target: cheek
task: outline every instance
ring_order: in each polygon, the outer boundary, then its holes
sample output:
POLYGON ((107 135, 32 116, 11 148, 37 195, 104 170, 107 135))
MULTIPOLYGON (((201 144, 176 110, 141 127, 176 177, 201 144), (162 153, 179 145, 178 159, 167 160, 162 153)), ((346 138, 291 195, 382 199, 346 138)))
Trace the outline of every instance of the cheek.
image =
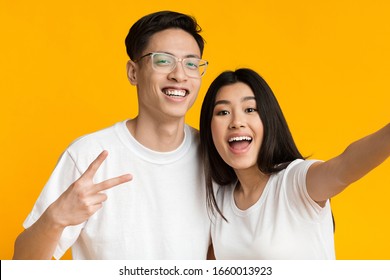
POLYGON ((151 88, 156 87, 157 82, 155 81, 157 80, 156 76, 152 74, 148 74, 143 72, 144 73, 139 73, 137 77, 137 83, 140 88, 145 90, 150 91, 151 88))
POLYGON ((256 145, 259 150, 260 150, 261 147, 264 139, 264 129, 263 125, 261 121, 255 123, 252 130, 254 131, 256 138, 256 145))
POLYGON ((193 79, 192 86, 192 91, 197 94, 198 94, 199 90, 200 90, 201 82, 203 80, 199 79, 193 79))
POLYGON ((191 83, 191 88, 189 89, 191 94, 190 95, 191 100, 192 98, 192 103, 194 103, 198 96, 200 88, 200 81, 195 80, 195 81, 191 83))

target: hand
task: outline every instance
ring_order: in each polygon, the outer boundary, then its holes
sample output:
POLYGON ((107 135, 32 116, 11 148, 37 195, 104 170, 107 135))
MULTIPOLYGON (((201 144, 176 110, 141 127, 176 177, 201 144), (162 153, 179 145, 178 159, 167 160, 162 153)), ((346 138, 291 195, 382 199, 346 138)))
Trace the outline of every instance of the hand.
POLYGON ((50 214, 55 224, 64 227, 72 225, 77 225, 85 221, 101 208, 103 207, 103 202, 107 199, 107 195, 101 192, 113 187, 132 180, 132 176, 129 174, 120 176, 106 180, 97 184, 92 181, 97 171, 108 155, 108 151, 103 151, 89 166, 87 170, 82 174, 80 178, 73 183, 49 208, 50 214))

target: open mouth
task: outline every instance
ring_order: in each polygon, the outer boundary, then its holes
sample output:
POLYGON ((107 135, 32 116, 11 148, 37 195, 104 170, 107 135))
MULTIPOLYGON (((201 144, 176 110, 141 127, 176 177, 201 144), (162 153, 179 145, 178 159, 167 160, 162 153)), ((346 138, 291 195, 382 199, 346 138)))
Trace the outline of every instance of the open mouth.
POLYGON ((237 150, 242 150, 248 147, 252 141, 252 138, 248 136, 236 136, 238 137, 233 137, 229 139, 228 140, 229 145, 232 149, 237 150))
POLYGON ((162 92, 166 95, 170 97, 177 98, 182 98, 189 94, 188 90, 180 89, 163 89, 162 92))

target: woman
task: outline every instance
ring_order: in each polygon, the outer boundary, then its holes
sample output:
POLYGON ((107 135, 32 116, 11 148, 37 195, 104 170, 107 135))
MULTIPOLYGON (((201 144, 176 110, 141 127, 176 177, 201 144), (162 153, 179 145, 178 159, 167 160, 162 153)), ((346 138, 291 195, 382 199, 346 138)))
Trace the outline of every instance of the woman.
POLYGON ((280 107, 270 87, 257 73, 249 69, 223 72, 212 83, 205 97, 201 110, 200 127, 201 144, 205 165, 208 204, 213 214, 212 233, 214 251, 216 259, 335 259, 332 216, 329 199, 343 191, 348 185, 362 177, 386 159, 390 153, 390 124, 373 134, 353 143, 340 155, 328 161, 306 160, 297 149, 280 107))

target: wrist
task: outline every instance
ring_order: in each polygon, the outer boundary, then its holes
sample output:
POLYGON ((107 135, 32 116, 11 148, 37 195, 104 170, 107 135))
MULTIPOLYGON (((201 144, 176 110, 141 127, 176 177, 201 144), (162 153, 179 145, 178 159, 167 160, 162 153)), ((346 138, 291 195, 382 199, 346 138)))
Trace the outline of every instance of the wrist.
POLYGON ((63 221, 63 216, 61 213, 61 211, 57 211, 55 204, 53 202, 47 209, 42 216, 44 224, 50 228, 50 230, 61 231, 61 232, 66 228, 64 227, 68 226, 64 220, 63 221))

